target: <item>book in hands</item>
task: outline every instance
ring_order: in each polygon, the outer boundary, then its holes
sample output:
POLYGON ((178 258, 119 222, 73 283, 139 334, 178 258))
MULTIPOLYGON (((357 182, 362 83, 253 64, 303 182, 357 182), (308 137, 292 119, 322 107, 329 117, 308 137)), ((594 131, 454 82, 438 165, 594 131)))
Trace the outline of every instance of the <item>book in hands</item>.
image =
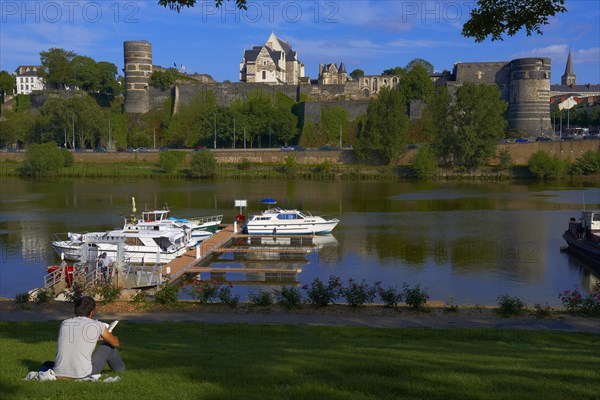
POLYGON ((112 333, 113 330, 119 322, 119 320, 114 320, 110 325, 106 324, 105 324, 108 331, 112 333))

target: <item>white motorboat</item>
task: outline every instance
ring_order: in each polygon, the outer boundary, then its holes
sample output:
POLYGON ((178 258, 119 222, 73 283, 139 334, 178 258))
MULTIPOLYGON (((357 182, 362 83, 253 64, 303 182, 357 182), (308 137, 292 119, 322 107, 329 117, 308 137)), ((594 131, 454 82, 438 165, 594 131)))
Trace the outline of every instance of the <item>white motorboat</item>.
POLYGON ((91 251, 95 254, 106 252, 108 256, 115 260, 123 259, 121 261, 137 264, 144 264, 153 263, 164 264, 183 254, 190 245, 197 243, 191 240, 190 232, 175 228, 173 229, 151 230, 139 230, 120 229, 103 232, 77 233, 69 233, 66 239, 60 239, 52 241, 52 246, 57 254, 64 254, 65 260, 79 262, 91 259, 88 253, 91 251))
MULTIPOLYGON (((318 216, 314 216, 309 213, 305 213, 294 209, 289 210, 277 207, 270 208, 259 214, 251 216, 247 222, 245 228, 248 234, 296 235, 304 234, 308 235, 330 233, 337 226, 340 221, 336 218, 328 219, 318 216)), ((274 205, 275 201, 271 199, 266 199, 261 202, 274 205)))
POLYGON ((125 218, 124 229, 139 230, 161 230, 174 228, 178 228, 191 231, 191 239, 195 241, 200 242, 212 236, 217 229, 222 220, 223 215, 219 215, 204 217, 187 218, 185 219, 171 217, 169 208, 160 210, 146 211, 142 212, 141 218, 139 219, 132 215, 131 217, 125 218))

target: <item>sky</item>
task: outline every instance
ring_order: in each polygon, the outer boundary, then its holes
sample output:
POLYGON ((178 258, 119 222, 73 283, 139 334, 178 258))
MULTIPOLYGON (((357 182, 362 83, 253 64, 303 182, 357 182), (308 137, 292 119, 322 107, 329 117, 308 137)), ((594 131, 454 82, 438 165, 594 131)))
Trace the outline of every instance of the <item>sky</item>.
POLYGON ((75 0, 0 0, 0 69, 12 72, 20 65, 40 65, 39 53, 54 47, 73 51, 100 61, 113 62, 121 72, 123 65, 123 41, 146 40, 153 44, 153 65, 185 67, 185 72, 209 74, 217 81, 239 81, 239 66, 244 50, 265 43, 271 32, 290 43, 305 66, 306 75, 317 79, 319 63, 344 63, 348 72, 360 68, 368 75, 381 74, 383 70, 398 66, 403 67, 414 58, 422 58, 433 64, 436 71, 451 70, 456 62, 505 61, 523 57, 550 57, 552 61, 551 83, 560 83, 568 53, 571 48, 577 84, 600 84, 600 0, 566 0, 567 12, 551 18, 542 35, 526 36, 523 31, 502 41, 478 43, 461 35, 461 30, 476 2, 469 1, 341 0, 248 0, 248 11, 235 10, 234 2, 225 0, 222 9, 215 9, 213 0, 198 0, 196 7, 178 12, 160 7, 157 0, 130 1, 122 0, 79 1, 75 0))

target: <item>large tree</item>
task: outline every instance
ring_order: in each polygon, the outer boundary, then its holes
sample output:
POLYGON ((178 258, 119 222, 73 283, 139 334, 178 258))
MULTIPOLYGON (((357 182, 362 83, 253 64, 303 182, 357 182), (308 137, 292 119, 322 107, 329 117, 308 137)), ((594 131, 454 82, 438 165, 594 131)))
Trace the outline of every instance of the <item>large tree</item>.
POLYGON ((433 74, 434 70, 434 69, 433 65, 429 62, 421 58, 415 58, 409 62, 405 68, 409 72, 417 65, 424 67, 428 74, 433 74))
POLYGON ((374 157, 383 163, 388 164, 394 161, 407 146, 409 120, 406 107, 407 100, 403 92, 398 89, 389 89, 384 86, 379 93, 378 97, 369 101, 364 125, 361 129, 354 146, 354 152, 361 161, 369 161, 374 157))
POLYGON ((355 69, 349 74, 351 78, 355 80, 359 80, 360 78, 364 77, 365 74, 363 70, 361 69, 355 69))
POLYGON ((59 48, 50 48, 49 50, 40 52, 40 59, 43 67, 40 72, 40 74, 45 80, 49 84, 59 89, 63 89, 74 84, 74 77, 72 60, 76 57, 76 53, 59 48))
POLYGON ((534 33, 543 34, 541 27, 548 24, 549 17, 568 11, 564 5, 565 0, 526 0, 522 1, 510 0, 478 0, 476 9, 471 10, 470 19, 464 24, 462 32, 463 36, 475 38, 476 42, 482 42, 490 35, 492 41, 503 40, 503 35, 513 36, 524 27, 528 36, 534 33))
POLYGON ((448 107, 448 98, 441 92, 443 98, 439 100, 435 107, 439 107, 438 112, 448 111, 446 115, 440 115, 436 117, 443 126, 443 130, 438 128, 438 134, 433 143, 436 153, 448 163, 472 169, 486 164, 489 158, 494 155, 497 141, 502 138, 506 125, 505 112, 507 108, 507 103, 501 99, 501 95, 497 86, 471 83, 466 83, 457 89, 454 103, 448 107))
POLYGON ((15 77, 3 69, 1 72, 0 70, 0 93, 3 95, 10 94, 8 95, 13 94, 16 88, 16 82, 15 77))

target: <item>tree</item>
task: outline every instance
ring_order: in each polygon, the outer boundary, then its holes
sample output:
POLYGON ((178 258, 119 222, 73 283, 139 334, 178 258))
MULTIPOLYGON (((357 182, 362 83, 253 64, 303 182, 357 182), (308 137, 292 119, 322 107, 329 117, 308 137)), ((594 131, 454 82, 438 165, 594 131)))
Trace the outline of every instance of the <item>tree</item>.
POLYGON ((0 122, 0 147, 4 147, 18 144, 19 143, 27 143, 35 128, 36 124, 36 119, 34 115, 28 112, 18 112, 8 111, 3 114, 4 118, 0 122))
POLYGON ((407 72, 401 67, 398 66, 396 67, 384 70, 382 73, 383 75, 394 76, 403 75, 407 72))
POLYGON ((391 89, 383 87, 377 98, 369 101, 365 123, 359 134, 354 146, 354 152, 361 161, 371 160, 373 156, 383 163, 388 164, 398 157, 407 144, 408 130, 409 121, 406 108, 407 101, 403 93, 398 89, 391 89))
POLYGON ((466 83, 457 89, 455 103, 449 106, 449 100, 446 96, 445 91, 441 91, 441 97, 436 100, 437 113, 446 110, 446 115, 437 115, 440 126, 436 127, 437 133, 433 143, 436 153, 448 163, 465 167, 471 169, 484 165, 490 157, 494 155, 496 143, 503 135, 506 122, 504 115, 507 108, 506 102, 501 99, 499 90, 497 86, 471 83, 466 83))
MULTIPOLYGON (((197 0, 159 0, 158 4, 164 7, 167 7, 178 12, 180 12, 184 7, 189 8, 195 6, 197 0)), ((246 9, 247 0, 235 0, 237 8, 242 9, 246 9)), ((223 0, 214 0, 215 4, 217 8, 223 5, 223 0)))
POLYGON ((433 65, 429 62, 421 58, 415 58, 409 62, 405 68, 405 70, 410 72, 416 65, 419 65, 424 67, 428 74, 433 74, 434 70, 434 69, 433 65))
POLYGON ((199 178, 213 178, 216 174, 217 163, 215 158, 213 154, 208 150, 202 150, 197 152, 192 156, 190 174, 192 177, 199 178))
POLYGON ((492 41, 503 40, 503 34, 513 36, 524 27, 528 37, 533 33, 542 34, 541 25, 548 25, 548 17, 568 11, 564 5, 565 0, 528 0, 524 1, 506 0, 477 0, 477 8, 471 10, 470 18, 463 26, 462 34, 466 37, 474 37, 476 42, 482 42, 490 35, 492 41))
POLYGON ((98 91, 100 78, 99 77, 99 73, 96 62, 91 57, 76 55, 71 62, 71 67, 73 74, 73 81, 74 85, 83 90, 88 91, 98 91))
POLYGON ((171 151, 161 152, 159 156, 159 164, 160 168, 169 173, 175 172, 182 164, 185 159, 186 155, 185 151, 169 150, 171 151))
POLYGON ((45 79, 47 83, 61 89, 74 85, 72 64, 71 61, 76 57, 76 53, 59 48, 50 48, 49 50, 40 52, 40 59, 43 67, 40 71, 40 75, 45 79))
POLYGON ((320 144, 322 145, 327 144, 339 144, 340 140, 340 132, 342 135, 342 139, 348 136, 350 125, 348 111, 342 107, 336 106, 331 107, 321 107, 321 113, 320 132, 322 136, 324 136, 320 144))
POLYGON ((437 166, 437 160, 434 151, 429 145, 425 145, 420 147, 417 153, 411 161, 411 167, 416 176, 420 179, 426 179, 430 178, 435 174, 437 166))
POLYGON ((353 80, 358 80, 364 76, 365 74, 363 70, 361 69, 355 69, 349 74, 350 76, 353 80))
POLYGON ((64 167, 64 155, 60 148, 53 142, 31 145, 26 152, 25 160, 21 168, 21 174, 25 176, 34 176, 38 177, 45 176, 54 176, 64 167))
POLYGON ((116 65, 112 63, 104 61, 101 61, 96 64, 96 66, 98 73, 98 90, 103 93, 111 95, 116 95, 120 94, 121 90, 121 86, 117 80, 118 69, 116 65))
POLYGON ((560 177, 564 172, 566 165, 565 163, 561 161, 557 155, 552 156, 543 150, 539 150, 531 155, 528 160, 528 167, 531 173, 537 178, 542 180, 549 179, 554 179, 560 177))
POLYGON ((173 71, 169 70, 164 71, 160 71, 156 70, 158 71, 153 71, 149 79, 149 85, 160 89, 164 90, 172 88, 175 84, 176 80, 176 75, 173 71))
POLYGON ((405 85, 405 81, 408 85, 407 99, 409 100, 419 99, 428 102, 430 98, 434 93, 435 89, 434 83, 431 80, 426 68, 420 64, 415 64, 408 72, 406 79, 399 82, 401 86, 405 85))
POLYGON ((15 77, 3 69, 0 73, 0 93, 3 95, 9 94, 10 96, 16 89, 16 82, 15 77))

